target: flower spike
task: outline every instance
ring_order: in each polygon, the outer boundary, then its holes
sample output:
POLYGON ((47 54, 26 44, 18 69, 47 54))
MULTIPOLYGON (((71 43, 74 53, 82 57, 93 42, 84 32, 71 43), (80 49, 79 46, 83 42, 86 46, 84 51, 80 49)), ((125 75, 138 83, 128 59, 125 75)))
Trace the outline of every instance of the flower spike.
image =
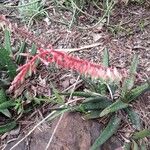
POLYGON ((37 59, 41 60, 45 65, 47 65, 51 63, 55 63, 58 66, 66 69, 70 69, 76 71, 81 74, 83 74, 87 76, 90 76, 95 79, 100 78, 104 80, 117 81, 122 81, 122 80, 126 75, 120 69, 120 73, 116 68, 111 68, 105 67, 100 64, 93 63, 86 61, 88 60, 83 60, 69 55, 66 53, 56 51, 52 49, 44 50, 46 49, 40 48, 38 50, 38 54, 33 57, 28 63, 19 68, 20 73, 16 76, 9 89, 11 91, 16 88, 24 81, 26 76, 29 71, 32 73, 32 71, 35 71, 35 63, 37 59))

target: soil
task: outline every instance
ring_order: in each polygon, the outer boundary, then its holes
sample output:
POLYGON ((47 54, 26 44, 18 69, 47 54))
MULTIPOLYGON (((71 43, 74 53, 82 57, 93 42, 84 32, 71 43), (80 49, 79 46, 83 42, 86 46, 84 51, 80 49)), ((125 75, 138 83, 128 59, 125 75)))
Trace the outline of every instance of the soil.
MULTIPOLYGON (((149 6, 145 5, 141 5, 133 3, 126 5, 122 4, 118 4, 112 12, 109 24, 110 26, 101 25, 85 30, 79 29, 75 24, 70 28, 67 26, 52 20, 47 21, 37 19, 30 27, 30 31, 33 31, 37 36, 41 37, 51 44, 52 44, 55 49, 76 48, 95 43, 100 43, 99 46, 76 51, 70 54, 95 62, 101 63, 102 53, 105 47, 109 49, 111 65, 116 66, 118 68, 124 68, 128 69, 134 54, 138 54, 139 58, 138 73, 137 84, 146 81, 148 76, 150 78, 150 15, 149 6)), ((49 148, 51 150, 89 150, 91 146, 105 125, 98 120, 83 120, 80 113, 65 113, 60 123, 49 148)), ((52 70, 54 74, 46 75, 52 71, 43 66, 39 66, 38 75, 31 81, 26 81, 28 84, 22 85, 23 89, 25 88, 32 93, 35 88, 39 88, 35 91, 40 95, 41 94, 48 95, 51 91, 48 87, 49 80, 54 81, 57 87, 62 91, 68 88, 76 81, 77 77, 71 72, 61 69, 52 70)), ((28 149, 33 150, 41 150, 45 148, 55 128, 59 118, 58 118, 50 123, 45 122, 36 129, 34 131, 31 135, 15 148, 15 150, 24 150, 28 149)), ((41 108, 35 109, 35 113, 21 119, 21 130, 20 130, 9 136, 9 133, 4 139, 5 135, 1 137, 1 144, 6 144, 5 150, 9 150, 15 143, 30 131, 34 126, 40 120, 49 112, 50 105, 45 105, 41 108), (19 137, 19 138, 11 142, 12 137, 19 137)), ((150 129, 150 93, 145 93, 134 105, 134 110, 141 116, 143 123, 143 127, 150 129)), ((129 136, 122 133, 123 132, 118 132, 101 147, 102 150, 110 150, 121 149, 122 144, 129 136)), ((21 20, 16 9, 2 9, 0 13, 6 15, 12 22, 16 22, 19 26, 23 26, 25 24, 21 20)), ((59 14, 64 15, 70 19, 70 13, 57 10, 54 12, 53 8, 46 10, 51 18, 60 19, 59 14)), ((12 35, 12 44, 15 50, 18 41, 15 35, 12 35)), ((84 20, 87 26, 92 26, 92 23, 88 20, 84 20)), ((83 20, 81 19, 86 17, 82 15, 79 21, 79 25, 82 25, 83 20)), ((77 85, 79 89, 82 85, 82 81, 77 85)), ((126 130, 127 128, 123 124, 123 129, 119 130, 126 130)), ((19 91, 16 95, 19 95, 23 91, 19 91)), ((127 129, 133 130, 129 125, 127 129)), ((16 4, 17 0, 13 3, 16 4)))

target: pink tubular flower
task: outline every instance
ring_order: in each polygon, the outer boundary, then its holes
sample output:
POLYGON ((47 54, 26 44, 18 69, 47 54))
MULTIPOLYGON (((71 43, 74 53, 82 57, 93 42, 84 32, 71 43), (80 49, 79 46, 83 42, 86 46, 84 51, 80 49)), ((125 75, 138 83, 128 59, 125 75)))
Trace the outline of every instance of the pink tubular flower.
POLYGON ((92 63, 86 60, 79 59, 62 52, 53 50, 51 46, 45 39, 42 39, 38 37, 34 36, 34 34, 22 28, 18 28, 16 24, 12 24, 9 20, 8 21, 4 15, 0 15, 0 21, 10 28, 14 33, 24 38, 33 43, 37 43, 35 44, 39 47, 47 47, 47 48, 51 47, 50 49, 46 50, 42 48, 39 48, 38 50, 38 54, 36 55, 24 65, 18 68, 18 71, 20 71, 16 77, 14 79, 9 89, 11 91, 16 88, 24 81, 27 74, 29 75, 36 70, 36 63, 35 63, 37 59, 41 60, 45 65, 48 65, 50 63, 54 63, 58 66, 67 69, 71 69, 76 71, 81 74, 83 74, 87 76, 90 76, 95 79, 100 78, 104 80, 117 81, 122 81, 123 78, 127 76, 126 72, 120 71, 122 70, 118 71, 114 66, 114 68, 110 67, 110 68, 102 66, 103 65, 92 63))
POLYGON ((53 49, 44 50, 43 48, 39 48, 38 50, 38 54, 33 57, 29 62, 17 69, 20 71, 11 84, 10 88, 8 89, 11 91, 16 88, 24 81, 26 76, 29 71, 30 73, 30 74, 34 71, 35 73, 35 63, 37 59, 38 59, 42 60, 40 61, 47 65, 50 63, 54 63, 58 66, 67 69, 71 69, 76 71, 81 74, 83 74, 87 76, 90 76, 95 79, 100 78, 104 80, 119 81, 121 81, 124 76, 125 78, 126 74, 123 74, 121 70, 120 69, 120 73, 116 68, 108 68, 103 66, 99 64, 92 63, 86 60, 79 59, 62 52, 53 50, 53 49))

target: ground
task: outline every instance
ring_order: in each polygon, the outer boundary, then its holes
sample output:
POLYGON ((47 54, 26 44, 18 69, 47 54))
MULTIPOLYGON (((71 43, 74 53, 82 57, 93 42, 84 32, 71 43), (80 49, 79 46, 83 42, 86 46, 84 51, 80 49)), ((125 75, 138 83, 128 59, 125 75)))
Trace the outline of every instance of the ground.
MULTIPOLYGON (((119 68, 124 68, 128 69, 134 54, 138 54, 139 58, 138 72, 136 84, 139 84, 145 81, 150 75, 150 15, 149 6, 135 3, 131 3, 127 5, 118 3, 115 6, 111 14, 109 25, 99 24, 98 26, 87 29, 82 29, 78 26, 87 27, 92 26, 91 20, 86 18, 84 15, 80 17, 78 25, 73 25, 70 27, 55 20, 60 19, 59 14, 64 15, 69 21, 72 15, 68 12, 63 10, 57 10, 55 7, 51 6, 46 10, 52 19, 36 19, 29 28, 29 30, 34 32, 37 36, 41 37, 54 47, 56 49, 70 49, 75 48, 74 52, 71 52, 72 55, 95 62, 100 63, 102 59, 102 51, 107 47, 109 51, 111 64, 119 68), (90 45, 92 46, 89 48, 84 48, 80 50, 76 50, 78 48, 90 45), (93 45, 95 43, 99 43, 97 46, 93 45)), ((63 123, 61 122, 55 135, 50 148, 48 149, 58 150, 62 149, 67 150, 88 150, 93 142, 98 136, 104 124, 98 120, 94 120, 86 121, 82 119, 80 114, 71 114, 73 113, 63 115, 63 123)), ((60 91, 62 91, 68 88, 72 88, 71 85, 75 83, 77 80, 77 75, 71 72, 61 69, 51 70, 43 66, 39 66, 38 75, 33 79, 24 84, 22 90, 19 90, 20 93, 14 93, 17 95, 21 93, 25 88, 32 93, 36 87, 36 93, 48 95, 51 91, 48 84, 52 80, 60 91)), ((30 115, 20 118, 21 128, 14 130, 10 135, 6 135, 1 136, 1 145, 7 142, 6 146, 6 150, 16 143, 15 137, 22 137, 27 134, 30 129, 50 111, 50 105, 45 104, 41 107, 37 108, 30 115), (14 140, 11 143, 10 139, 14 140)), ((41 150, 45 148, 58 121, 57 119, 51 123, 44 123, 37 128, 30 136, 14 149, 30 149, 32 150, 37 149, 41 150)), ((143 126, 149 129, 150 125, 150 93, 147 93, 142 96, 138 102, 135 102, 134 108, 143 120, 143 126)), ((129 132, 133 130, 129 124, 123 124, 118 133, 105 144, 102 149, 114 149, 121 148, 122 143, 128 137, 127 133, 124 134, 125 130, 129 128, 129 132)), ((11 21, 16 23, 20 26, 24 26, 24 24, 21 20, 16 9, 2 9, 0 12, 8 17, 11 21)), ((18 41, 16 36, 13 35, 12 43, 15 47, 18 41)), ((77 82, 77 88, 82 87, 82 80, 77 82)), ((51 5, 47 1, 46 5, 51 5)), ((0 33, 1 37, 4 33, 0 33)))

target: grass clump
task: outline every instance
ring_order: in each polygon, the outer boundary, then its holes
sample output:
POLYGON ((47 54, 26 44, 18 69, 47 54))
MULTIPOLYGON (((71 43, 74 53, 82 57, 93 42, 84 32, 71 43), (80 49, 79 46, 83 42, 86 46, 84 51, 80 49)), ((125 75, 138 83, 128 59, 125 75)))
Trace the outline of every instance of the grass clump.
POLYGON ((46 11, 44 9, 44 2, 39 0, 30 0, 26 1, 24 0, 20 0, 19 2, 18 9, 20 17, 27 23, 28 23, 28 26, 32 24, 31 23, 34 19, 39 18, 45 15, 46 11))
MULTIPOLYGON (((71 20, 67 21, 69 20, 63 19, 63 23, 64 21, 66 25, 67 23, 69 27, 73 26, 74 25, 78 27, 80 29, 91 29, 97 26, 101 23, 106 23, 107 25, 109 24, 110 16, 114 7, 115 4, 113 0, 100 1, 94 0, 90 1, 86 0, 64 0, 66 1, 53 0, 54 4, 59 10, 66 11, 66 10, 72 13, 72 17, 71 20), (88 27, 84 27, 79 25, 80 19, 80 18, 84 18, 86 20, 84 26, 88 25, 87 24, 87 21, 93 24, 94 24, 94 26, 88 27), (92 11, 89 11, 90 10, 92 11), (98 23, 95 23, 96 22, 98 23)), ((64 16, 61 18, 65 18, 64 16)))

